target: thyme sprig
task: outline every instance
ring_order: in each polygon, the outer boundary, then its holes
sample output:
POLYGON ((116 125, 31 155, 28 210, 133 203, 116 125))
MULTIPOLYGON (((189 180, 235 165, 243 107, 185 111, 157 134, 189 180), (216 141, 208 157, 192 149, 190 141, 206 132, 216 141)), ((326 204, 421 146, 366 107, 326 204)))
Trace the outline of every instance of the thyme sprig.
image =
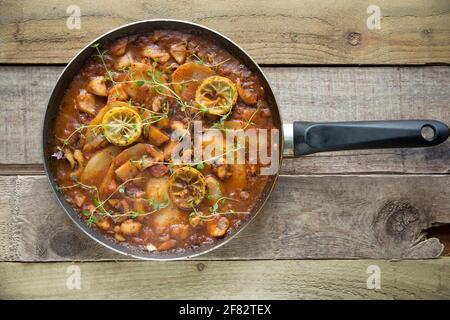
POLYGON ((153 205, 153 210, 146 212, 128 211, 124 213, 119 213, 112 210, 108 210, 105 206, 112 196, 118 192, 123 193, 125 192, 124 188, 128 183, 144 178, 140 177, 138 178, 134 178, 128 179, 119 185, 117 187, 105 200, 101 200, 98 188, 92 185, 87 185, 75 179, 75 183, 73 185, 63 186, 58 187, 59 190, 68 189, 79 187, 87 190, 91 193, 92 200, 95 206, 95 207, 89 210, 86 209, 81 211, 82 214, 87 217, 86 223, 90 226, 91 225, 98 222, 96 215, 99 215, 103 217, 109 217, 115 220, 119 218, 129 216, 127 217, 135 218, 139 216, 146 216, 154 213, 167 206, 169 203, 155 205, 155 203, 151 203, 149 199, 149 204, 153 205))
MULTIPOLYGON (((239 144, 237 144, 237 146, 231 150, 229 150, 218 155, 208 158, 204 160, 189 162, 180 162, 158 161, 153 161, 149 160, 149 157, 144 155, 138 160, 133 160, 130 162, 134 165, 138 163, 143 164, 143 163, 150 164, 163 164, 171 166, 178 166, 182 165, 187 166, 197 166, 197 169, 201 170, 204 169, 204 165, 208 163, 214 162, 214 161, 222 158, 225 156, 230 156, 235 152, 245 148, 239 144)), ((151 156, 150 159, 152 159, 151 156)))
POLYGON ((116 82, 114 79, 114 72, 108 69, 104 57, 107 51, 108 50, 100 50, 100 43, 95 43, 97 44, 93 44, 91 47, 95 49, 97 53, 95 56, 97 56, 101 61, 104 67, 106 72, 104 78, 105 76, 105 80, 111 81, 115 86, 116 82))
POLYGON ((233 201, 238 201, 238 200, 228 197, 222 196, 217 199, 213 205, 208 208, 209 212, 208 214, 205 214, 200 211, 199 211, 193 206, 192 205, 192 210, 194 210, 190 213, 190 217, 196 216, 198 217, 203 221, 210 221, 214 219, 216 217, 220 215, 237 214, 250 214, 250 212, 248 211, 235 211, 231 209, 227 211, 221 211, 219 210, 219 206, 220 204, 224 204, 226 200, 233 201))
POLYGON ((204 61, 205 60, 199 57, 199 56, 194 53, 190 53, 192 54, 188 57, 190 58, 192 57, 196 59, 196 63, 207 66, 207 67, 211 68, 215 68, 229 61, 231 59, 229 58, 228 58, 224 60, 214 64, 209 64, 204 61))

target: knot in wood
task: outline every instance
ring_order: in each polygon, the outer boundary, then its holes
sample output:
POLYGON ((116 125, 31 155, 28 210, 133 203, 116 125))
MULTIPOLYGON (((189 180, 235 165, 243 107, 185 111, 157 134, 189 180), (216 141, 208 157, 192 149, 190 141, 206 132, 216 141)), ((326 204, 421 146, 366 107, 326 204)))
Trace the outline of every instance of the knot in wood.
POLYGON ((403 203, 397 206, 391 206, 393 210, 390 215, 386 222, 386 231, 392 235, 400 234, 406 230, 410 224, 414 222, 419 220, 419 210, 407 203, 403 203))
POLYGON ((408 203, 404 202, 391 202, 386 206, 382 209, 389 211, 388 217, 386 221, 386 232, 393 236, 401 236, 401 233, 407 232, 408 227, 414 222, 419 221, 420 215, 418 209, 408 203))
POLYGON ((422 33, 423 36, 428 37, 432 35, 432 29, 423 29, 421 33, 422 33))
POLYGON ((206 267, 205 264, 201 263, 199 263, 195 266, 197 266, 197 270, 200 272, 202 272, 205 268, 206 267))
POLYGON ((347 36, 347 40, 350 45, 355 46, 359 45, 360 44, 362 39, 362 35, 360 33, 356 32, 350 32, 347 36))
POLYGON ((60 231, 53 235, 53 236, 50 240, 50 249, 58 255, 62 257, 66 257, 75 256, 86 249, 86 244, 79 236, 72 232, 64 231, 60 231))
POLYGON ((424 235, 423 230, 427 229, 432 223, 432 219, 427 209, 420 206, 421 211, 407 200, 400 199, 398 200, 389 200, 383 205, 374 221, 374 231, 384 257, 392 259, 409 258, 430 258, 439 256, 443 249, 443 246, 438 239, 434 238, 427 239, 424 235))

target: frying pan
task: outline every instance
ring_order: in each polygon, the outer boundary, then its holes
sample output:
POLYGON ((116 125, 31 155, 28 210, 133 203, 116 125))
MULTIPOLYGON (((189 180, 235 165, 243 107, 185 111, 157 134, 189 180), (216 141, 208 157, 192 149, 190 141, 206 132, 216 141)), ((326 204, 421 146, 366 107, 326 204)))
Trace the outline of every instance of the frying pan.
POLYGON ((44 119, 42 141, 42 151, 45 170, 52 188, 59 202, 71 220, 90 237, 110 249, 122 254, 132 257, 149 260, 171 260, 187 258, 206 253, 221 246, 233 238, 251 222, 264 205, 274 187, 278 173, 269 177, 268 182, 253 210, 251 217, 237 230, 233 231, 225 237, 207 245, 185 251, 173 252, 147 252, 131 246, 125 246, 87 226, 70 205, 66 201, 63 194, 57 189, 54 175, 52 171, 49 142, 52 134, 52 126, 65 90, 73 78, 77 74, 88 58, 95 53, 91 45, 95 43, 104 43, 127 35, 142 34, 161 29, 177 30, 193 33, 209 39, 227 50, 255 73, 259 75, 265 90, 275 126, 280 129, 278 145, 283 152, 280 152, 279 159, 280 167, 283 156, 295 157, 320 152, 342 150, 405 147, 425 147, 437 145, 445 141, 449 135, 449 128, 442 122, 431 120, 416 120, 316 123, 297 121, 287 124, 283 124, 275 97, 265 75, 253 59, 241 48, 231 40, 217 32, 200 25, 183 21, 165 20, 146 20, 125 25, 104 34, 82 49, 68 64, 58 79, 49 100, 44 119))

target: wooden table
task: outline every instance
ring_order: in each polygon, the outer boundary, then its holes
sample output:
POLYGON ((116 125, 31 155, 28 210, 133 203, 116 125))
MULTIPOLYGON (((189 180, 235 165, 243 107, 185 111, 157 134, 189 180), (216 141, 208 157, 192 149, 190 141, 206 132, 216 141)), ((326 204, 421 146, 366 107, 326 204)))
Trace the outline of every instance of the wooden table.
POLYGON ((65 63, 88 42, 109 29, 137 20, 155 18, 176 18, 196 22, 218 30, 237 42, 262 65, 269 78, 279 102, 284 120, 330 121, 431 118, 450 123, 450 3, 446 0, 376 1, 381 11, 381 29, 369 29, 367 25, 369 1, 290 1, 158 1, 75 1, 81 10, 81 29, 67 29, 67 8, 74 1, 18 1, 0 0, 0 298, 263 298, 450 298, 450 256, 450 227, 428 228, 450 223, 450 141, 431 149, 357 151, 328 153, 287 160, 283 163, 280 179, 268 205, 253 224, 227 245, 209 254, 187 261, 162 263, 130 261, 100 246, 79 231, 60 209, 44 175, 40 153, 41 123, 49 94, 65 63), (366 283, 372 264, 381 269, 381 289, 369 290, 366 283), (73 265, 81 269, 81 289, 70 290, 65 286, 73 265))

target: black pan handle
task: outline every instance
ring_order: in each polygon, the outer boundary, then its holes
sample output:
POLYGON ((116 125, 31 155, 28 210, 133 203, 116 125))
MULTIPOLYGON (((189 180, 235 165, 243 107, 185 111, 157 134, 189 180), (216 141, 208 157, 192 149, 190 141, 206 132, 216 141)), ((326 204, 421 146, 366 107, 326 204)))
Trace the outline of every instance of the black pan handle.
POLYGON ((370 121, 318 123, 310 122, 294 122, 291 128, 293 141, 289 144, 293 147, 294 155, 297 156, 329 151, 362 149, 395 148, 427 147, 437 145, 445 141, 449 136, 450 132, 448 126, 442 122, 431 120, 402 120, 398 121, 370 121))

